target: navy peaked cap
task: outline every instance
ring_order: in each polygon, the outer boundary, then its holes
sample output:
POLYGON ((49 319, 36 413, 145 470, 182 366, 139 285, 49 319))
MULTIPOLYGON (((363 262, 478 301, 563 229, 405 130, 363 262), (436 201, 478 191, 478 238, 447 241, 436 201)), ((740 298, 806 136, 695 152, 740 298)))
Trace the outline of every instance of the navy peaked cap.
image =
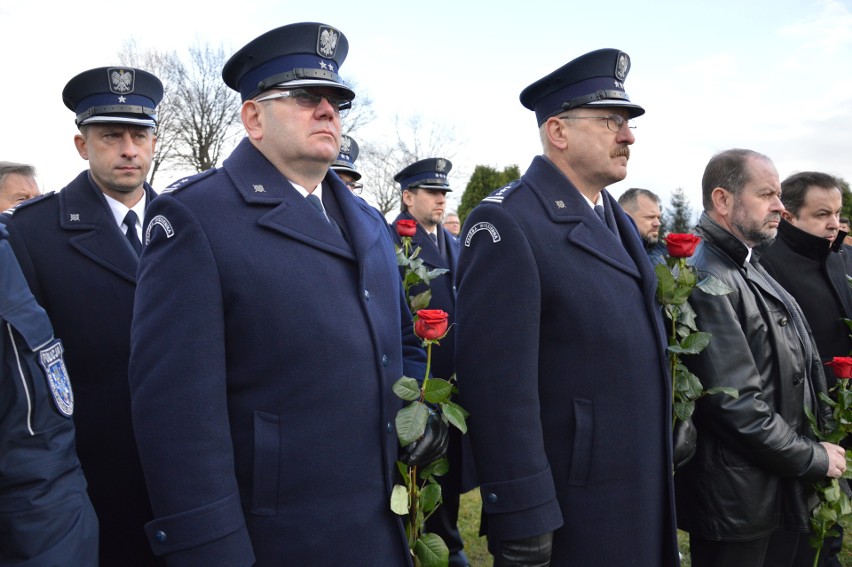
POLYGON ((616 49, 600 49, 578 57, 551 73, 528 86, 521 92, 520 100, 524 107, 535 111, 539 126, 555 114, 581 106, 622 107, 627 109, 631 118, 644 114, 645 110, 640 106, 631 102, 624 89, 624 82, 630 69, 630 59, 627 54, 616 49))
POLYGON ((394 176, 394 181, 398 182, 403 190, 418 187, 447 191, 451 191, 447 178, 447 175, 452 168, 452 164, 448 159, 442 158, 427 158, 413 163, 404 168, 394 176))
POLYGON ((355 92, 344 84, 338 72, 348 53, 348 41, 341 31, 326 24, 307 22, 288 25, 271 30, 251 41, 231 57, 224 66, 222 76, 228 87, 239 92, 243 102, 273 87, 290 88, 305 86, 329 86, 342 91, 342 95, 354 98, 355 92))
POLYGON ((155 127, 157 122, 156 107, 163 98, 163 84, 156 76, 146 71, 129 67, 101 67, 82 72, 69 81, 62 92, 63 103, 76 114, 76 124, 80 126, 91 123, 125 123, 151 127, 155 127))
POLYGON ((331 169, 339 173, 346 173, 352 176, 357 182, 362 176, 355 168, 354 164, 359 154, 359 147, 356 141, 349 136, 345 134, 341 136, 341 142, 339 154, 337 158, 331 165, 331 169))

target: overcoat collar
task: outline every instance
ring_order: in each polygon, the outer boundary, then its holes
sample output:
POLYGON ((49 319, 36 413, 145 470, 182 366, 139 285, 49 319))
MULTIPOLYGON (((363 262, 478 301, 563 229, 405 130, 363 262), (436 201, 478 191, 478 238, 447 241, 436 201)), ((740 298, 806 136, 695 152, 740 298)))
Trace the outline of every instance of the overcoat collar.
POLYGON ((621 237, 621 241, 597 216, 570 180, 549 160, 543 156, 537 156, 522 178, 540 200, 552 222, 566 224, 567 239, 575 245, 616 268, 626 272, 637 278, 641 276, 637 260, 643 257, 647 258, 635 229, 612 197, 604 189, 599 197, 604 200, 608 215, 612 214, 621 237))
POLYGON ((345 238, 339 235, 327 221, 251 143, 248 139, 244 139, 223 163, 223 168, 246 203, 253 205, 270 207, 269 211, 261 215, 258 221, 260 225, 306 244, 349 259, 363 258, 369 249, 375 245, 387 223, 367 223, 363 221, 364 215, 375 216, 366 202, 352 194, 337 176, 328 173, 323 181, 323 191, 333 191, 343 216, 347 232, 345 238))
MULTIPOLYGON (((62 229, 78 233, 69 239, 69 244, 83 255, 123 278, 135 283, 138 264, 138 257, 116 223, 103 194, 92 179, 87 169, 62 190, 58 192, 59 208, 59 224, 62 229)), ((146 206, 157 196, 154 190, 145 182, 146 206)))

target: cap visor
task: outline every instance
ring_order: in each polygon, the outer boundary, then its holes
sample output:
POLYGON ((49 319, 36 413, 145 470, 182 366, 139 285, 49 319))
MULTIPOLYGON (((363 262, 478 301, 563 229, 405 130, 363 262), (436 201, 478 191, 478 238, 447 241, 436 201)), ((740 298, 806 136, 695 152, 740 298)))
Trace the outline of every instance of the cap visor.
POLYGON ((275 85, 274 88, 287 89, 301 87, 317 87, 334 88, 341 91, 350 98, 350 100, 355 98, 355 92, 347 86, 345 84, 333 81, 313 79, 298 79, 275 85))
POLYGON ((581 106, 584 107, 591 107, 589 106, 601 107, 624 108, 628 110, 630 118, 635 118, 644 114, 645 110, 641 106, 631 103, 618 102, 613 100, 602 100, 591 102, 581 106))
POLYGON ((130 124, 140 126, 155 128, 157 122, 150 118, 137 118, 126 116, 95 115, 84 120, 77 125, 80 126, 95 123, 107 123, 130 124))

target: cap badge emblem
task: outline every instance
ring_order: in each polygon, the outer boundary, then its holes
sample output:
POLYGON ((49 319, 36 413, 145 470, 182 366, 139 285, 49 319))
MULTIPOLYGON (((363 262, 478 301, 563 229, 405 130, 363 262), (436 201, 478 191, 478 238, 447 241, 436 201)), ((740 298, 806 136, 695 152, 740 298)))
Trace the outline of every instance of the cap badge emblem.
POLYGON ((317 47, 317 53, 326 58, 333 58, 336 51, 339 35, 337 31, 330 27, 326 26, 321 26, 319 31, 317 47))
POLYGON ((618 55, 615 72, 615 76, 618 80, 623 82, 625 80, 630 68, 630 58, 626 53, 620 52, 618 55))
POLYGON ((444 172, 446 168, 447 164, 445 160, 443 159, 438 159, 436 163, 436 171, 439 172, 444 172))
POLYGON ((134 88, 134 70, 118 69, 110 69, 109 71, 110 85, 111 91, 118 94, 133 92, 134 88))

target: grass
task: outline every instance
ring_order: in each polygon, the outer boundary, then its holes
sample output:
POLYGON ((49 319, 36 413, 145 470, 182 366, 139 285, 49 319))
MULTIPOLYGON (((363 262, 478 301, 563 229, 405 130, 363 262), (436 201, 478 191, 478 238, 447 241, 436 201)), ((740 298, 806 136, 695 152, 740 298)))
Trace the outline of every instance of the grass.
MULTIPOLYGON (((492 556, 488 553, 486 538, 479 536, 481 502, 478 488, 461 496, 459 516, 459 528, 465 543, 465 551, 472 567, 490 567, 493 563, 492 556)), ((844 545, 839 557, 841 565, 845 567, 852 567, 852 534, 852 522, 843 522, 848 537, 844 537, 844 545)), ((678 531, 678 540, 679 548, 683 556, 682 567, 690 567, 688 534, 682 531, 678 531)))

